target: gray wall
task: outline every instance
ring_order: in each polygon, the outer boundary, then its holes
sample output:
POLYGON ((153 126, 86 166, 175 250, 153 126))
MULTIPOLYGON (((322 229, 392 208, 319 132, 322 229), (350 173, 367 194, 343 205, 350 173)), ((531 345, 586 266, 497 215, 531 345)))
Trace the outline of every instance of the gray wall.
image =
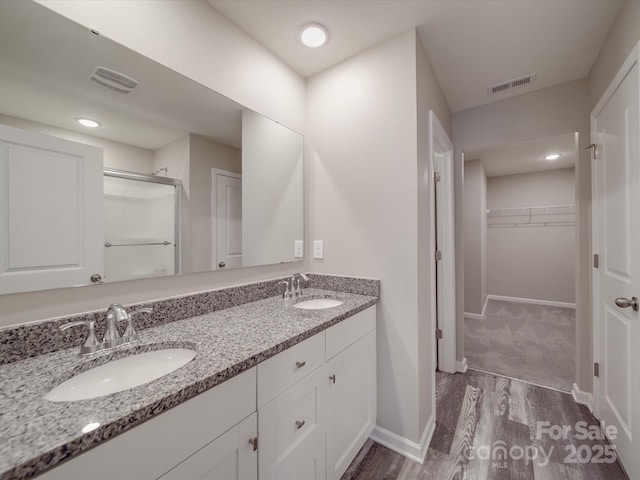
POLYGON ((191 272, 212 270, 212 254, 214 241, 212 237, 213 226, 212 199, 212 168, 225 170, 237 173, 242 173, 242 161, 240 149, 219 143, 198 135, 189 134, 189 165, 190 189, 188 202, 190 239, 189 244, 191 252, 189 262, 191 272))
MULTIPOLYGON (((487 234, 487 277, 489 294, 494 295, 570 303, 575 303, 575 271, 576 239, 575 226, 520 227, 489 227, 487 234)), ((575 200, 575 168, 487 178, 487 209, 516 208, 531 206, 573 204, 575 200)))
POLYGON ((311 191, 310 196, 311 238, 325 241, 325 259, 310 261, 314 272, 355 275, 382 279, 381 297, 377 307, 378 397, 378 426, 417 443, 428 418, 432 389, 433 364, 420 360, 433 355, 433 350, 425 348, 434 341, 420 339, 421 323, 431 319, 420 318, 419 296, 426 294, 418 288, 425 278, 419 272, 426 260, 418 255, 423 230, 419 224, 419 198, 424 198, 418 172, 425 170, 424 108, 433 105, 444 125, 449 125, 450 113, 424 52, 419 51, 415 31, 411 30, 307 80, 307 157, 309 161, 311 191), (425 395, 430 403, 421 404, 425 395))
POLYGON ((303 194, 303 138, 298 134, 252 111, 244 110, 242 116, 242 166, 243 170, 242 193, 242 222, 243 232, 242 261, 244 266, 279 263, 293 260, 295 240, 303 240, 304 209, 303 194))
MULTIPOLYGON (((455 113, 453 126, 456 166, 456 201, 462 205, 463 181, 463 171, 462 152, 479 149, 501 144, 513 143, 565 133, 578 131, 581 147, 589 142, 589 96, 587 79, 582 79, 455 113)), ((577 384, 581 390, 591 392, 592 386, 591 260, 591 178, 589 152, 580 147, 576 166, 577 242, 576 261, 577 283, 576 288, 577 362, 577 384)), ((456 206, 456 232, 463 232, 463 211, 456 206)), ((459 259, 463 246, 463 235, 456 235, 456 253, 459 259)), ((458 309, 458 332, 463 332, 462 304, 458 309)), ((463 336, 458 335, 458 354, 463 351, 463 336)), ((463 303, 464 299, 460 299, 460 292, 464 292, 464 284, 458 285, 459 303, 463 303)), ((464 279, 463 265, 456 272, 459 279, 464 279)))
POLYGON ((626 0, 622 6, 589 73, 589 83, 590 105, 591 109, 594 107, 635 45, 640 41, 640 0, 626 0))
POLYGON ((464 313, 482 314, 487 295, 487 227, 486 223, 487 179, 481 159, 466 161, 464 167, 464 291, 464 313))

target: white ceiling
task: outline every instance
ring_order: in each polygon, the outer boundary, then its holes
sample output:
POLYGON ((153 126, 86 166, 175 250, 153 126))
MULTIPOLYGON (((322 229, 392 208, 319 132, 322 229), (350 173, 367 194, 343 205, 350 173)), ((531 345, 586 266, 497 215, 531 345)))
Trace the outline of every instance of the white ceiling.
POLYGON ((576 155, 575 133, 568 133, 519 143, 502 145, 478 150, 465 152, 465 161, 481 159, 487 177, 499 176, 575 167, 576 155), (545 160, 544 156, 557 152, 561 155, 559 159, 552 161, 545 160))
POLYGON ((310 77, 368 48, 415 27, 431 61, 453 112, 587 76, 623 0, 307 0, 206 0, 214 7, 269 49, 303 77, 310 77), (320 49, 307 49, 296 39, 300 26, 311 21, 320 22, 328 28, 330 35, 329 43, 320 49), (535 84, 490 97, 486 90, 488 86, 530 74, 538 73, 535 84))

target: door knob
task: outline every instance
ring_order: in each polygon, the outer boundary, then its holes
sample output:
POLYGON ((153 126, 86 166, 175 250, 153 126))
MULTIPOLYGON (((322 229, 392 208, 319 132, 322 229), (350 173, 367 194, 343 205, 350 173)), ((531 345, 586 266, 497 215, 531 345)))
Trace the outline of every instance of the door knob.
POLYGON ((96 274, 91 275, 90 279, 92 283, 103 283, 103 281, 101 275, 96 273, 96 274))
POLYGON ((224 268, 226 264, 224 263, 226 262, 221 262, 223 261, 219 262, 218 266, 221 268, 224 268))
POLYGON ((632 307, 634 311, 639 311, 640 309, 640 302, 637 297, 636 298, 635 296, 630 299, 624 298, 622 297, 616 298, 615 303, 618 307, 625 308, 627 308, 632 307))

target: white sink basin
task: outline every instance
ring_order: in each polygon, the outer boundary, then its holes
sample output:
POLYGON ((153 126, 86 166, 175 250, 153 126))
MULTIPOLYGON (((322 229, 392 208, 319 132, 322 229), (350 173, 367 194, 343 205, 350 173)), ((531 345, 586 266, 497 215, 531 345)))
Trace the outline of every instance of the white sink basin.
POLYGON ((328 298, 322 298, 318 299, 312 299, 300 302, 293 305, 296 308, 309 310, 324 309, 335 307, 343 304, 344 302, 340 300, 328 298))
POLYGON ((129 389, 144 384, 161 377, 183 366, 195 357, 196 353, 193 349, 176 348, 152 351, 126 357, 110 362, 77 375, 58 385, 45 395, 45 399, 58 402, 79 400, 95 398, 129 389))

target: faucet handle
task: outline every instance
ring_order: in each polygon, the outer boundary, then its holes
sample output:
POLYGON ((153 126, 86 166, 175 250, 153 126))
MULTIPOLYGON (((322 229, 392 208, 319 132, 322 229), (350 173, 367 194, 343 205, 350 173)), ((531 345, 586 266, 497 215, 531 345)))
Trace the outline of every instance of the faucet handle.
POLYGON ((76 321, 64 324, 59 327, 62 332, 70 328, 77 326, 86 325, 88 328, 88 333, 86 338, 80 350, 80 355, 90 355, 97 352, 102 349, 102 345, 98 341, 95 335, 95 320, 88 320, 84 321, 76 321))
POLYGON ((141 308, 134 311, 128 313, 128 321, 126 329, 122 337, 126 342, 136 341, 140 338, 133 324, 133 317, 141 313, 152 313, 153 309, 151 308, 141 308))

